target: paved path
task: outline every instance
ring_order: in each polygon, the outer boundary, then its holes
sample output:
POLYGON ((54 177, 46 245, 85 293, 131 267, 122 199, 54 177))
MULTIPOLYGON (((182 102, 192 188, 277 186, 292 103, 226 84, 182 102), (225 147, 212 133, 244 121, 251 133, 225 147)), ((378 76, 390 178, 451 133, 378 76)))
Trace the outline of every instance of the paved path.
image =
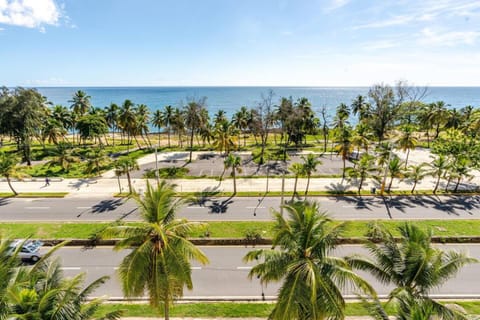
MULTIPOLYGON (((18 181, 12 182, 13 187, 19 192, 68 192, 70 196, 87 197, 92 194, 99 196, 109 196, 120 191, 126 192, 128 188, 127 180, 123 178, 119 181, 112 177, 112 171, 103 174, 103 176, 98 178, 72 179, 52 179, 50 185, 46 186, 43 180, 26 182, 18 181)), ((215 179, 175 179, 170 182, 177 184, 177 190, 181 192, 197 192, 214 191, 233 192, 233 179, 226 179, 220 182, 215 179)), ((282 191, 282 178, 275 178, 237 179, 237 191, 242 192, 249 192, 253 191, 261 193, 267 191, 282 191)), ((314 191, 337 191, 356 190, 357 186, 354 182, 345 181, 340 178, 311 178, 309 190, 314 191)), ((188 156, 188 152, 171 152, 158 154, 158 160, 174 159, 181 160, 188 156)), ((411 151, 411 163, 425 162, 429 160, 428 152, 421 150, 411 151)), ((461 184, 460 189, 468 188, 472 189, 480 185, 480 176, 479 172, 474 172, 475 176, 469 183, 461 184)), ((411 182, 394 180, 392 190, 410 190, 412 186, 411 182)), ((417 189, 433 189, 436 180, 428 178, 418 184, 417 189)), ((132 180, 134 188, 141 193, 145 188, 146 184, 145 179, 137 178, 132 180)), ((138 160, 140 165, 155 161, 155 155, 152 154, 138 160)), ((4 179, 0 179, 0 192, 10 192, 9 186, 4 179)), ((307 179, 298 179, 297 191, 305 190, 307 179)), ((293 190, 294 184, 294 179, 285 179, 285 190, 293 190)), ((368 190, 372 187, 380 188, 377 182, 368 181, 364 185, 363 189, 368 190)), ((194 152, 194 159, 200 156, 206 152, 194 152)), ((445 188, 445 182, 441 181, 440 188, 445 188)))

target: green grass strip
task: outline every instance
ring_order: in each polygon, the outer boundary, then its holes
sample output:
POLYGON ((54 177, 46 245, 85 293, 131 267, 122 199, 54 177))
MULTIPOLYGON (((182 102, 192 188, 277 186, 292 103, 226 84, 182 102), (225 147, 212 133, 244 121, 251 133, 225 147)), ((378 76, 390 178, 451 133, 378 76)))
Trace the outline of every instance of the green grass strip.
POLYGON ((0 193, 0 198, 12 197, 23 198, 62 198, 69 194, 68 192, 23 192, 25 193, 20 193, 16 196, 12 193, 0 193))
MULTIPOLYGON (((18 238, 28 237, 46 239, 87 239, 93 234, 97 232, 110 223, 69 223, 71 222, 59 223, 46 222, 38 223, 25 223, 0 223, 0 234, 5 237, 18 238)), ((233 238, 244 239, 247 233, 255 231, 264 238, 271 238, 274 222, 266 221, 262 222, 244 221, 219 221, 217 222, 209 222, 192 233, 191 237, 205 237, 207 230, 210 238, 233 238)), ((413 223, 423 228, 428 228, 432 229, 434 236, 452 237, 459 236, 480 236, 480 220, 414 220, 413 223)), ((368 229, 368 223, 372 221, 349 221, 343 237, 360 237, 364 236, 368 229)), ((405 222, 400 220, 378 220, 380 223, 385 225, 394 235, 398 235, 396 228, 405 222)))
MULTIPOLYGON (((253 317, 266 318, 270 313, 274 307, 274 303, 251 303, 213 302, 211 303, 181 303, 174 305, 171 309, 171 316, 176 317, 203 317, 207 318, 220 317, 227 317, 249 318, 253 317)), ((101 308, 102 311, 107 311, 124 310, 124 317, 158 317, 164 314, 146 304, 104 304, 101 308)), ((465 309, 467 313, 473 315, 480 314, 480 301, 463 301, 453 302, 449 301, 444 303, 450 304, 454 303, 459 305, 465 309)), ((346 303, 345 316, 368 316, 367 310, 359 303, 346 303)), ((391 315, 395 313, 391 308, 387 308, 387 312, 391 315)))

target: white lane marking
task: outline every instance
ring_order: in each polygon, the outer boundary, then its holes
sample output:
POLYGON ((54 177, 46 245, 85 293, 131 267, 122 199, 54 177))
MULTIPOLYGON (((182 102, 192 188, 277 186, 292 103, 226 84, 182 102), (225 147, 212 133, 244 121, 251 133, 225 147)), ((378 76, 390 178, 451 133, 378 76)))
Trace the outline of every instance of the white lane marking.
POLYGON ((349 205, 345 206, 345 205, 341 207, 346 208, 364 208, 367 206, 363 205, 349 205))
POLYGON ((192 270, 200 270, 203 268, 201 267, 191 267, 192 270))
POLYGON ((25 209, 49 209, 52 207, 25 207, 25 209))
POLYGON ((59 269, 64 270, 81 270, 81 267, 62 267, 59 269))
POLYGON ((261 206, 259 207, 245 207, 248 209, 256 209, 254 208, 261 209, 265 209, 266 207, 261 206))
POLYGON ((198 206, 189 206, 186 208, 191 209, 201 209, 204 207, 198 206))
POLYGON ((76 207, 76 209, 90 209, 93 207, 76 207))
POLYGON ((236 269, 241 270, 250 270, 253 268, 249 266, 239 266, 237 267, 236 268, 236 269))

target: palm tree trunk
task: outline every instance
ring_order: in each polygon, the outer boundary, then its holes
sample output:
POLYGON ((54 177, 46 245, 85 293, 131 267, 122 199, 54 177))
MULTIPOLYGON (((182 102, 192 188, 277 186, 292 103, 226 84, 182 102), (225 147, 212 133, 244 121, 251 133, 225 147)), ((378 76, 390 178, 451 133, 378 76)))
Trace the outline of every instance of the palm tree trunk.
POLYGON ((170 139, 171 131, 170 126, 169 126, 167 131, 168 141, 168 146, 170 149, 171 145, 171 141, 170 139))
POLYGON ((132 194, 133 190, 131 180, 130 173, 128 169, 127 169, 126 173, 128 181, 129 190, 129 194, 132 194))
POLYGON ((405 169, 407 169, 407 165, 409 157, 410 149, 409 147, 407 150, 407 152, 405 164, 405 169))
POLYGON ((293 201, 296 193, 297 188, 298 176, 299 175, 295 175, 294 188, 291 201, 293 201))
POLYGON ((10 177, 7 175, 6 177, 5 175, 8 184, 10 188, 16 197, 18 194, 14 188, 13 187, 11 183, 10 177))
POLYGON ((232 171, 233 180, 233 184, 234 190, 233 194, 236 195, 237 191, 236 184, 236 168, 234 165, 232 171))
POLYGON ((192 127, 192 131, 190 137, 190 149, 189 158, 189 162, 192 162, 193 145, 194 134, 194 130, 192 127))
POLYGON ((305 193, 305 197, 307 196, 308 192, 310 179, 310 175, 308 175, 307 178, 307 183, 305 193))
POLYGON ((121 176, 117 175, 117 179, 119 190, 120 195, 122 193, 120 179, 120 177, 121 176))
POLYGON ((388 192, 390 193, 394 178, 392 175, 388 188, 388 192))
POLYGON ((461 179, 461 177, 458 177, 457 180, 456 187, 455 185, 454 192, 457 192, 461 179))
POLYGON ((346 162, 346 157, 342 157, 343 163, 343 169, 342 176, 342 180, 345 179, 346 162))
POLYGON ((362 177, 359 184, 358 190, 358 194, 360 195, 362 187, 364 180, 364 178, 362 177))
POLYGON ((411 191, 411 194, 413 194, 417 184, 417 181, 415 181, 413 187, 411 191))
POLYGON ((133 135, 133 137, 136 142, 139 149, 142 149, 141 145, 140 145, 138 140, 136 136, 137 135, 133 135))
POLYGON ((435 194, 438 188, 440 182, 441 176, 438 177, 438 178, 435 186, 433 192, 435 194))
POLYGON ((445 192, 449 191, 448 190, 448 188, 452 178, 450 175, 448 179, 447 178, 447 183, 445 188, 445 192))
POLYGON ((170 319, 169 316, 169 302, 167 298, 164 302, 164 314, 165 320, 169 320, 170 319))

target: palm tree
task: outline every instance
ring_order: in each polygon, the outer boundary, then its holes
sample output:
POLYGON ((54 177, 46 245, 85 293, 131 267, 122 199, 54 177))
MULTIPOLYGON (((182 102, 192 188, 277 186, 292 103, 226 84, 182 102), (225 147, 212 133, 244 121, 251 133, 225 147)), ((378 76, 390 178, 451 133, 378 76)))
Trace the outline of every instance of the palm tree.
POLYGON ((351 141, 351 129, 349 126, 345 126, 340 129, 339 134, 340 135, 339 139, 339 143, 335 148, 337 152, 337 154, 340 154, 342 158, 343 164, 342 179, 345 179, 346 161, 350 155, 353 149, 351 141))
POLYGON ((463 178, 472 179, 474 176, 470 174, 471 168, 471 164, 468 158, 467 158, 463 156, 456 159, 456 161, 452 164, 452 168, 451 168, 453 176, 457 180, 455 185, 454 192, 457 192, 460 183, 463 178))
POLYGON ((86 154, 87 161, 85 170, 87 174, 95 173, 98 176, 100 176, 101 169, 111 161, 109 157, 107 155, 105 149, 101 148, 94 148, 89 150, 86 154))
POLYGON ((113 145, 115 145, 115 133, 118 127, 119 115, 119 107, 116 103, 112 103, 107 107, 105 107, 105 119, 107 123, 107 124, 112 131, 112 135, 113 145))
POLYGON ((345 224, 333 224, 327 215, 319 211, 318 203, 305 202, 296 202, 284 207, 287 211, 289 219, 285 219, 279 212, 274 212, 275 223, 272 249, 268 248, 253 250, 244 257, 244 261, 260 261, 249 273, 249 278, 258 277, 263 284, 274 282, 283 281, 278 293, 277 302, 268 319, 343 319, 344 315, 345 302, 341 291, 347 284, 373 294, 373 289, 361 278, 353 272, 344 259, 331 256, 336 246, 336 242, 344 230, 345 224))
POLYGON ((358 95, 352 102, 351 107, 353 115, 357 115, 358 113, 360 123, 364 121, 369 115, 370 111, 370 104, 367 102, 365 97, 361 95, 358 95))
POLYGON ((390 181, 388 187, 387 192, 390 192, 393 182, 394 178, 396 178, 400 179, 404 177, 404 173, 402 169, 403 163, 398 156, 393 156, 388 163, 387 168, 388 176, 390 177, 390 181))
POLYGON ((9 302, 7 294, 12 281, 20 264, 20 259, 18 259, 18 252, 12 252, 10 245, 11 241, 1 236, 0 243, 0 307, 0 319, 5 320, 9 318, 9 302))
POLYGON ((426 163, 422 163, 418 165, 410 165, 409 167, 409 171, 405 174, 407 175, 405 176, 413 182, 413 186, 411 192, 412 195, 418 183, 419 182, 425 178, 428 174, 428 173, 425 169, 426 163))
POLYGON ((248 110, 246 106, 242 106, 239 111, 235 113, 233 117, 232 122, 234 126, 238 131, 238 133, 242 133, 243 134, 244 146, 246 146, 246 131, 248 128, 248 110))
POLYGON ((237 136, 235 127, 231 123, 227 121, 222 122, 217 124, 214 129, 213 136, 215 140, 214 142, 215 148, 221 152, 225 151, 225 155, 228 155, 233 148, 234 150, 237 146, 237 142, 235 138, 237 136))
POLYGON ((10 153, 0 152, 0 176, 1 176, 5 177, 10 188, 16 197, 18 194, 11 184, 11 178, 14 177, 20 177, 20 173, 17 170, 17 165, 19 161, 18 157, 14 154, 10 153))
POLYGON ((63 124, 59 121, 53 118, 47 118, 46 122, 42 127, 42 135, 41 137, 44 145, 46 140, 49 143, 58 144, 60 139, 64 139, 65 135, 67 134, 67 130, 63 127, 63 124))
POLYGON ((165 106, 163 111, 162 112, 162 121, 165 126, 166 126, 167 130, 168 141, 168 145, 169 149, 171 147, 170 140, 171 129, 173 121, 174 110, 172 106, 170 105, 166 106, 165 106))
POLYGON ((136 160, 133 158, 129 156, 124 156, 115 161, 114 165, 115 169, 117 172, 118 176, 123 175, 121 174, 126 174, 128 182, 129 189, 129 193, 132 194, 133 192, 133 188, 132 186, 130 172, 133 170, 139 170, 139 166, 136 160))
POLYGON ((160 145, 161 139, 161 128, 165 125, 163 117, 162 112, 161 110, 156 110, 153 115, 152 122, 153 126, 157 128, 158 130, 158 145, 160 145))
POLYGON ((80 161, 79 157, 75 155, 71 144, 64 142, 60 142, 53 151, 53 155, 51 159, 47 163, 49 168, 55 166, 60 166, 63 172, 69 172, 71 164, 75 163, 80 161))
POLYGON ((441 178, 444 176, 445 172, 449 167, 449 163, 447 158, 443 155, 438 155, 431 163, 430 165, 432 169, 429 174, 435 178, 437 179, 433 192, 435 194, 438 188, 441 178))
MULTIPOLYGON (((72 110, 72 127, 75 128, 77 119, 78 119, 87 113, 91 106, 91 102, 90 101, 91 97, 81 90, 77 90, 79 91, 75 92, 72 98, 72 99, 68 101, 71 103, 70 107, 72 110)), ((75 132, 73 132, 73 143, 75 143, 75 132)))
POLYGON ((137 126, 135 131, 139 133, 143 140, 143 141, 147 143, 150 148, 152 145, 148 136, 149 131, 149 127, 148 124, 150 121, 150 111, 147 105, 143 104, 139 104, 136 109, 137 126))
POLYGON ((172 115, 171 124, 173 130, 178 136, 178 144, 181 148, 183 145, 182 135, 185 133, 185 114, 179 108, 175 108, 173 111, 172 115))
POLYGON ((346 173, 349 179, 354 179, 359 180, 358 185, 358 193, 360 195, 363 184, 365 180, 373 175, 376 170, 374 166, 374 156, 367 154, 365 154, 360 157, 360 159, 356 161, 356 165, 354 167, 350 167, 346 169, 346 173))
POLYGON ((307 178, 307 183, 305 191, 305 196, 307 196, 309 187, 309 184, 311 176, 315 171, 317 166, 322 164, 322 161, 317 158, 314 154, 308 154, 306 158, 302 155, 303 163, 303 172, 306 174, 307 178))
MULTIPOLYGON (((413 224, 406 223, 398 228, 400 235, 400 242, 388 230, 381 228, 376 230, 376 234, 382 242, 369 241, 365 246, 368 250, 372 258, 364 257, 359 255, 348 257, 347 260, 353 268, 369 272, 384 285, 395 286, 389 295, 389 299, 398 303, 400 312, 407 312, 411 309, 411 303, 431 306, 436 315, 444 319, 457 319, 458 313, 430 298, 429 293, 440 286, 455 275, 463 266, 477 261, 463 253, 452 251, 446 251, 433 247, 431 243, 431 230, 423 231, 413 224)), ((408 317, 400 319, 411 319, 408 317)))
POLYGON ((147 290, 151 306, 164 308, 165 319, 169 319, 169 308, 173 301, 183 296, 184 287, 192 290, 191 267, 190 260, 196 260, 203 264, 209 263, 207 257, 187 239, 195 223, 191 223, 184 219, 176 219, 176 213, 185 201, 176 197, 174 187, 163 181, 155 189, 149 183, 143 199, 136 197, 143 221, 137 225, 114 226, 106 229, 103 233, 103 237, 110 238, 118 238, 122 239, 115 245, 114 250, 128 249, 132 251, 124 258, 119 267, 119 271, 123 292, 126 297, 142 297, 147 290))
POLYGON ((405 151, 403 152, 407 151, 405 163, 405 169, 406 169, 409 157, 410 150, 415 148, 418 142, 416 138, 413 135, 413 131, 414 133, 413 127, 409 125, 405 125, 402 129, 402 135, 397 139, 396 144, 400 150, 405 151))
POLYGON ((204 98, 198 101, 193 101, 189 102, 185 109, 185 125, 190 132, 190 145, 189 162, 193 161, 192 160, 193 146, 193 142, 194 136, 197 132, 197 131, 204 123, 202 115, 202 109, 204 109, 205 102, 206 98, 204 98))
POLYGON ((299 163, 293 163, 289 168, 290 171, 295 175, 294 186, 293 192, 291 200, 293 203, 294 198, 297 193, 297 185, 299 176, 303 176, 305 173, 303 164, 299 163))
POLYGON ((123 103, 120 110, 118 117, 119 126, 122 130, 122 134, 127 134, 127 145, 130 145, 131 141, 131 135, 136 133, 137 123, 137 119, 135 113, 134 103, 132 101, 127 99, 123 103))
POLYGON ((231 154, 230 154, 225 158, 224 163, 225 169, 232 168, 231 175, 233 177, 234 195, 237 193, 236 178, 236 172, 241 173, 241 158, 238 156, 231 154))

